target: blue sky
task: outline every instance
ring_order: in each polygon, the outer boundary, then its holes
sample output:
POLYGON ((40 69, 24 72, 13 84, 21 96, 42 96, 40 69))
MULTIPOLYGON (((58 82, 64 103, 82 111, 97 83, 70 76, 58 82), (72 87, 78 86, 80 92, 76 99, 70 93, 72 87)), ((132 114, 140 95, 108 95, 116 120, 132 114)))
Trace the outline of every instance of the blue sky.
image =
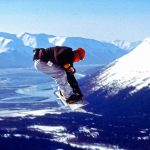
POLYGON ((16 34, 24 32, 35 33, 43 33, 60 36, 65 36, 80 37, 91 38, 99 40, 114 40, 118 39, 123 40, 140 40, 150 36, 150 0, 0 0, 0 32, 5 32, 12 33, 16 34))

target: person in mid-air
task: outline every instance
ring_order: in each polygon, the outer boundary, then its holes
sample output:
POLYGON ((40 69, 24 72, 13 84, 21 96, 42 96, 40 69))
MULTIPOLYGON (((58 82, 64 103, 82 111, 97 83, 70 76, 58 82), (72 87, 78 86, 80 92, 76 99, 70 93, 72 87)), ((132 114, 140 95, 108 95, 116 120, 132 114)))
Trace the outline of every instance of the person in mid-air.
POLYGON ((73 103, 75 102, 83 99, 83 95, 80 89, 77 81, 74 75, 74 74, 76 71, 73 65, 74 62, 79 62, 79 61, 84 59, 85 55, 85 51, 83 48, 79 48, 73 51, 72 48, 64 46, 54 46, 56 47, 51 47, 46 49, 42 48, 36 48, 33 50, 34 54, 33 58, 34 62, 34 67, 38 70, 50 76, 55 79, 58 85, 60 94, 65 98, 67 103, 73 103))

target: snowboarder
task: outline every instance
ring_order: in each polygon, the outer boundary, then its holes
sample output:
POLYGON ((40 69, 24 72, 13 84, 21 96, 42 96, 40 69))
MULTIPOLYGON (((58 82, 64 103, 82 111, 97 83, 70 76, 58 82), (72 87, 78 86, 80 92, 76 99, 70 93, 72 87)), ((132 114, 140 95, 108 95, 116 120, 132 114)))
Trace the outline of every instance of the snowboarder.
POLYGON ((83 95, 80 89, 77 81, 74 75, 74 74, 76 71, 73 65, 74 62, 77 62, 84 59, 85 55, 85 51, 83 48, 79 48, 73 51, 72 48, 64 46, 54 46, 56 47, 51 47, 46 49, 42 48, 36 48, 33 50, 34 54, 33 58, 34 62, 34 65, 36 69, 44 73, 49 75, 55 79, 58 85, 59 89, 61 95, 65 97, 67 103, 73 103, 75 102, 83 99, 83 95))

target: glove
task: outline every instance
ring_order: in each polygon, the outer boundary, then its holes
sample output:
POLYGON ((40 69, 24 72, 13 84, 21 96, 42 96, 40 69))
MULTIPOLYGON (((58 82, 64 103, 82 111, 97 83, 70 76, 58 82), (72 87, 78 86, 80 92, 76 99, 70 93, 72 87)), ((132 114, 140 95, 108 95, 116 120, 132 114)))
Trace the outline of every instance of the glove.
POLYGON ((71 74, 74 74, 76 71, 74 67, 73 67, 69 64, 65 64, 64 67, 67 72, 71 74))
POLYGON ((71 67, 68 69, 67 68, 67 72, 71 73, 69 74, 74 74, 76 72, 75 68, 71 67))

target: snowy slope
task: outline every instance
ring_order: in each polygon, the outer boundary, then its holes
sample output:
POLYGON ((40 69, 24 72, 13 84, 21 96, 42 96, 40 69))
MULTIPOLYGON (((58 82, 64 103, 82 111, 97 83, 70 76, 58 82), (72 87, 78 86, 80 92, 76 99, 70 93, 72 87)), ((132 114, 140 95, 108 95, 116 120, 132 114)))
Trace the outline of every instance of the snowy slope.
POLYGON ((137 47, 132 51, 124 56, 116 60, 101 70, 84 78, 80 82, 81 88, 86 98, 91 104, 87 108, 95 113, 106 115, 108 117, 118 117, 122 116, 123 117, 127 117, 142 116, 150 114, 150 64, 150 58, 149 60, 150 52, 150 38, 147 38, 137 47))
POLYGON ((124 89, 130 87, 135 87, 135 88, 131 93, 137 92, 138 91, 145 87, 149 87, 150 85, 150 58, 149 60, 150 52, 150 38, 146 38, 137 48, 136 47, 133 51, 117 60, 107 68, 104 72, 98 74, 93 78, 92 82, 94 83, 93 88, 94 91, 96 91, 102 88, 105 88, 110 89, 110 94, 116 94, 122 89, 124 89))
POLYGON ((111 41, 111 43, 122 49, 127 50, 125 51, 129 52, 137 47, 142 41, 137 41, 133 42, 122 40, 113 40, 115 41, 111 41))
POLYGON ((33 49, 37 47, 40 48, 40 47, 45 48, 57 45, 62 45, 69 46, 75 49, 79 47, 83 47, 86 51, 86 58, 82 63, 81 61, 80 65, 85 64, 83 65, 96 64, 107 64, 127 53, 125 51, 109 43, 97 41, 92 39, 88 39, 77 37, 63 37, 44 34, 34 34, 26 33, 18 34, 18 35, 1 32, 0 33, 0 67, 26 67, 31 66, 33 65, 32 58, 33 53, 33 49))

